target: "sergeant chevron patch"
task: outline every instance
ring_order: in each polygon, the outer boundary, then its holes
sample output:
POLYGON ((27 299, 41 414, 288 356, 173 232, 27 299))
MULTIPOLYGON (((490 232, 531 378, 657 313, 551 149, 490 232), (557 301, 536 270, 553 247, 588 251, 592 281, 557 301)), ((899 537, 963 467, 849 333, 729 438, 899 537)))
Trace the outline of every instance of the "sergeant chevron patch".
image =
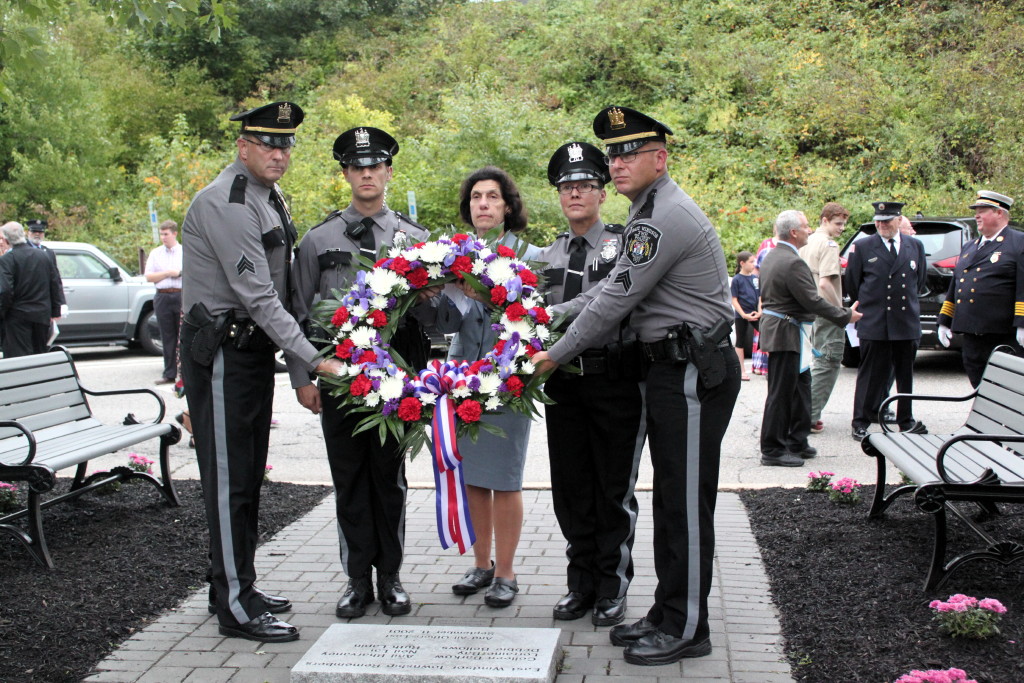
POLYGON ((616 277, 614 281, 615 284, 621 284, 625 292, 628 293, 630 290, 632 285, 631 278, 629 270, 625 270, 616 277))
POLYGON ((255 268, 254 264, 247 256, 243 254, 236 264, 236 269, 239 276, 241 276, 247 271, 252 274, 255 274, 255 268))

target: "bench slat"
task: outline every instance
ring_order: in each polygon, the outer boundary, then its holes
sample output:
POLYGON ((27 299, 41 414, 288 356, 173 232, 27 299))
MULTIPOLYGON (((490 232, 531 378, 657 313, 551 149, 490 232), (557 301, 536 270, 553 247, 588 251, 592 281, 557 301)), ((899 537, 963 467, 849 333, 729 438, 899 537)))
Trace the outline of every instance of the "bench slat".
POLYGON ((81 392, 63 392, 10 405, 0 407, 0 420, 13 420, 20 421, 27 417, 40 416, 59 410, 67 408, 83 408, 88 415, 88 410, 81 392))
POLYGON ((1 394, 4 406, 12 406, 16 404, 34 400, 52 395, 73 392, 81 394, 77 380, 73 377, 65 377, 39 383, 6 389, 1 394))
POLYGON ((17 371, 6 371, 0 372, 0 392, 13 388, 70 377, 74 377, 74 372, 66 362, 64 366, 54 365, 49 365, 17 371))
MULTIPOLYGON (((59 427, 63 424, 88 418, 90 414, 87 407, 83 406, 65 408, 42 415, 30 416, 18 421, 32 431, 41 431, 51 427, 59 427)), ((5 439, 22 433, 14 428, 0 428, 0 439, 5 439)))

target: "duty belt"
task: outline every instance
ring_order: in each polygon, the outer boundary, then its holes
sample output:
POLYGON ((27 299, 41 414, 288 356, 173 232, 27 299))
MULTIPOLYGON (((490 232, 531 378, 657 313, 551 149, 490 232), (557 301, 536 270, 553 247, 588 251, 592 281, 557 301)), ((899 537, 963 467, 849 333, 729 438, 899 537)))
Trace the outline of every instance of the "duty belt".
POLYGON ((575 376, 605 374, 608 372, 608 361, 607 356, 604 351, 587 351, 564 364, 579 369, 579 373, 573 372, 565 372, 564 375, 575 376))
POLYGON ((180 288, 158 288, 156 291, 157 294, 166 293, 179 293, 183 290, 180 288))
MULTIPOLYGON (((641 343, 644 355, 651 362, 671 361, 678 362, 685 362, 689 361, 685 346, 678 337, 671 337, 649 343, 645 342, 641 343)), ((717 344, 718 348, 726 349, 731 345, 729 339, 727 338, 717 344)))

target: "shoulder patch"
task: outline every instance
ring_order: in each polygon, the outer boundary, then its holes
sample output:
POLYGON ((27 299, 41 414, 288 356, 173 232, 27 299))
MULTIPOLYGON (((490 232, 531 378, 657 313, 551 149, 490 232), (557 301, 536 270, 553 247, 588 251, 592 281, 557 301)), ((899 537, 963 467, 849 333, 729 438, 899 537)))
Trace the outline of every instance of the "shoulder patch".
POLYGON ((613 233, 620 234, 625 231, 625 226, 619 224, 609 223, 604 226, 606 230, 613 233))
POLYGON ((247 177, 241 174, 237 174, 232 184, 229 196, 229 203, 235 203, 244 204, 247 184, 247 177))
POLYGON ((653 261, 657 254, 659 244, 662 234, 660 230, 646 223, 639 223, 631 226, 626 238, 626 243, 624 251, 633 266, 641 266, 653 261))
POLYGON ((244 254, 243 254, 236 264, 237 275, 241 277, 246 272, 253 274, 255 274, 255 267, 253 262, 244 254))

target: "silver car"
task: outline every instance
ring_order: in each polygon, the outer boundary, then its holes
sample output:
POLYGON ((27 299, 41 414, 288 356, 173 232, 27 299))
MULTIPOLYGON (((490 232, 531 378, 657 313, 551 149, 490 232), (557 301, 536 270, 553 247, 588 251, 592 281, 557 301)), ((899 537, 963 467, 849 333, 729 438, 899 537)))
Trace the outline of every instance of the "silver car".
POLYGON ((59 334, 54 343, 66 346, 137 345, 155 356, 163 353, 158 327, 153 312, 154 284, 147 282, 144 277, 130 275, 128 269, 97 247, 87 243, 46 241, 44 245, 54 252, 61 277, 68 308, 68 315, 58 321, 59 334))

